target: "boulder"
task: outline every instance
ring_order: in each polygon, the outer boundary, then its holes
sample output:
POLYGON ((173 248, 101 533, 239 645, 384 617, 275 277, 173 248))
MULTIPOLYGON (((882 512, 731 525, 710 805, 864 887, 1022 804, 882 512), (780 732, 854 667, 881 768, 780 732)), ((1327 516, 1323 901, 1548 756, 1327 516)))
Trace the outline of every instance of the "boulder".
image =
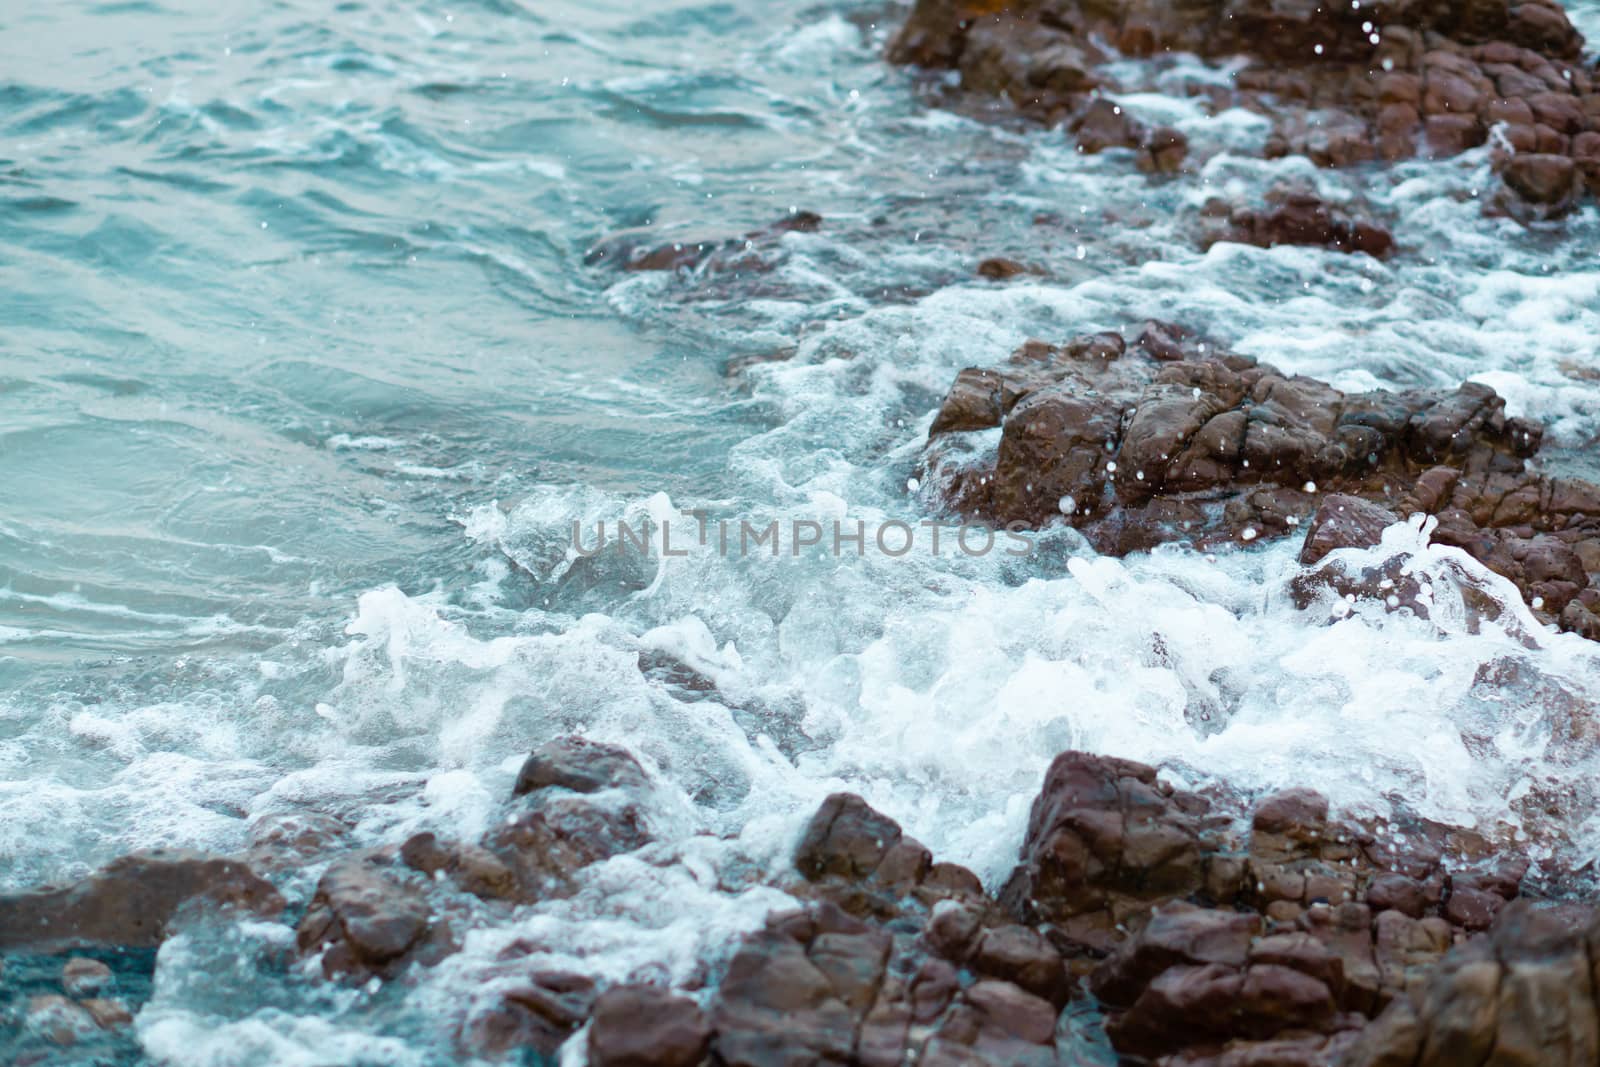
POLYGON ((711 1037, 710 1025, 697 1003, 688 998, 651 985, 622 985, 607 990, 597 998, 587 1041, 590 1067, 696 1067, 704 1060, 711 1037))
POLYGON ((152 850, 121 857, 89 877, 69 887, 48 887, 0 896, 0 950, 45 950, 64 946, 154 947, 164 939, 172 922, 189 903, 208 908, 229 908, 269 917, 281 912, 285 902, 275 888, 238 861, 178 850, 152 850))

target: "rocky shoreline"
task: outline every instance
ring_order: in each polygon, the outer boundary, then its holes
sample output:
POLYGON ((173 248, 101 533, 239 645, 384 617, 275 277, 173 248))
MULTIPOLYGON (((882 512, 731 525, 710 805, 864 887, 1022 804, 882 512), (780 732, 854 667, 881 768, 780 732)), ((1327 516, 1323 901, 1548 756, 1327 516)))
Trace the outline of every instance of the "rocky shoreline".
MULTIPOLYGON (((577 1035, 594 1067, 764 1067, 809 1063, 892 1065, 1151 1063, 1169 1066, 1592 1063, 1600 1040, 1600 978, 1589 962, 1600 927, 1592 908, 1542 896, 1524 861, 1477 834, 1413 819, 1361 821, 1331 817, 1326 798, 1301 788, 1258 799, 1174 789, 1151 766, 1079 752, 1058 755, 1036 797, 1014 873, 992 894, 969 869, 941 861, 855 794, 833 794, 812 817, 775 885, 797 901, 742 940, 697 996, 648 983, 600 986, 587 975, 529 968, 513 950, 501 958, 512 983, 459 1022, 453 1040, 461 1055, 497 1059, 552 1055, 577 1035)), ((511 906, 570 894, 585 866, 646 847, 650 779, 625 749, 564 737, 529 756, 500 827, 474 843, 418 835, 401 846, 334 855, 307 906, 294 909, 297 957, 329 983, 409 982, 459 949, 479 904, 511 906)), ((285 899, 245 862, 158 851, 127 856, 79 884, 0 897, 0 944, 10 953, 54 954, 58 987, 27 997, 12 1063, 44 1062, 46 1047, 94 1048, 127 1027, 138 1004, 118 995, 139 980, 101 961, 155 946, 192 916, 284 917, 285 899)), ((252 856, 257 867, 323 861, 323 853, 287 855, 269 848, 252 856)))
MULTIPOLYGON (((1166 1067, 1446 1067, 1457 1064, 1593 1064, 1600 1056, 1600 914, 1556 872, 1531 869, 1525 845, 1414 818, 1356 819, 1332 815, 1327 798, 1303 788, 1258 798, 1174 787, 1151 766, 1070 750, 1057 756, 1038 791, 1012 873, 998 888, 933 854, 855 794, 834 794, 812 815, 785 868, 759 878, 796 901, 745 937, 691 990, 534 967, 514 945, 499 956, 493 992, 459 1012, 445 1041, 460 1058, 542 1063, 580 1046, 591 1067, 1157 1064, 1166 1067)), ((1507 580, 1524 602, 1467 583, 1462 609, 1511 628, 1522 606, 1535 622, 1600 641, 1600 486, 1541 469, 1542 425, 1508 413, 1490 387, 1350 393, 1236 353, 1180 323, 1150 322, 1125 330, 1035 341, 957 376, 934 417, 917 473, 929 511, 999 524, 1072 525, 1098 552, 1119 556, 1178 541, 1202 550, 1292 536, 1302 543, 1295 601, 1336 618, 1360 600, 1428 618, 1437 594, 1396 556, 1377 564, 1365 553, 1402 521, 1507 580)), ((962 100, 1001 101, 1016 116, 1057 126, 1085 153, 1122 151, 1152 181, 1176 181, 1199 162, 1181 131, 1141 123, 1113 102, 1120 61, 1183 54, 1247 59, 1210 106, 1247 108, 1272 120, 1266 155, 1304 154, 1321 166, 1357 167, 1489 147, 1501 186, 1483 197, 1484 210, 1542 224, 1600 195, 1600 78, 1560 7, 1548 0, 1318 4, 1264 0, 921 0, 889 49, 891 61, 958 73, 962 100)), ((491 831, 472 841, 419 833, 397 846, 352 850, 339 823, 312 815, 259 822, 250 853, 233 859, 162 850, 127 855, 79 883, 0 896, 0 972, 18 987, 0 1033, 13 1064, 48 1063, 64 1048, 109 1058, 130 1054, 129 1025, 148 996, 155 951, 190 921, 222 915, 293 923, 283 965, 333 989, 408 982, 456 955, 473 929, 525 906, 576 895, 589 868, 655 845, 652 774, 628 750, 570 735, 530 754, 491 831), (321 868, 314 890, 297 898, 284 886, 303 868, 321 868)), ((1195 222, 1195 244, 1308 245, 1385 258, 1404 247, 1403 225, 1287 188, 1254 206, 1213 199, 1195 222)), ((821 228, 819 216, 799 211, 773 226, 724 240, 653 247, 646 235, 620 235, 591 253, 595 268, 733 276, 771 271, 788 234, 821 228)), ((997 255, 977 268, 996 285, 1040 270, 997 255)))

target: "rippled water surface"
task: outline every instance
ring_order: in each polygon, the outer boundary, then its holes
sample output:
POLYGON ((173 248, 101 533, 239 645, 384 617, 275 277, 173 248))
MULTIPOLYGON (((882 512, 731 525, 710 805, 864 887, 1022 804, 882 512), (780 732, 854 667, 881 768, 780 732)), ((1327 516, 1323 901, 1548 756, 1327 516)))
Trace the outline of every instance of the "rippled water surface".
MULTIPOLYGON (((1551 428, 1556 463, 1591 472, 1600 421, 1600 218, 1592 205, 1560 227, 1531 231, 1481 213, 1486 156, 1338 174, 1250 157, 1266 125, 1243 111, 1209 116, 1180 90, 1219 74, 1190 61, 1144 72, 1126 107, 1184 127, 1205 164, 1195 176, 1155 186, 1116 155, 1079 158, 1062 134, 930 108, 931 86, 879 60, 897 4, 699 3, 61 2, 0 10, 0 836, 0 887, 75 877, 127 850, 161 844, 237 851, 264 816, 315 810, 349 822, 351 846, 395 842, 421 828, 470 837, 492 821, 527 750, 572 729, 632 746, 662 783, 655 863, 624 856, 591 870, 580 896, 481 926, 458 955, 400 990, 331 991, 280 960, 291 929, 271 923, 187 933, 164 946, 137 1030, 140 1055, 186 1063, 432 1063, 449 1057, 451 1029, 493 990, 486 971, 500 947, 520 937, 563 968, 688 981, 714 967, 781 896, 727 873, 781 865, 804 817, 834 788, 858 790, 945 857, 1003 878, 1049 757, 1074 745, 1161 763, 1176 782, 1222 778, 1246 790, 1311 783, 1358 810, 1404 809, 1527 841, 1572 863, 1600 852, 1592 715, 1600 690, 1600 649, 1514 610, 1497 626, 1442 612, 1430 623, 1365 604, 1340 622, 1289 603, 1290 543, 1207 557, 1176 548, 1124 561, 1098 559, 1060 531, 1032 558, 724 558, 709 550, 665 562, 567 556, 570 525, 695 507, 736 519, 921 519, 934 504, 908 485, 932 411, 959 367, 996 362, 1016 343, 1169 318, 1289 369, 1359 388, 1486 381, 1551 428), (1194 209, 1213 194, 1252 199, 1289 178, 1392 217, 1404 251, 1386 263, 1306 249, 1194 248, 1194 209), (596 242, 635 229, 656 243, 751 232, 799 210, 821 213, 822 229, 781 238, 775 272, 744 277, 622 272, 584 259, 596 242), (998 287, 973 276, 976 261, 997 253, 1044 266, 1047 274, 998 287), (711 695, 639 668, 660 652, 716 682, 711 695)), ((1418 549, 1441 589, 1498 581, 1438 549, 1418 549)), ((1600 2, 1568 5, 1593 33, 1600 2)), ((316 871, 285 887, 303 901, 316 871)))

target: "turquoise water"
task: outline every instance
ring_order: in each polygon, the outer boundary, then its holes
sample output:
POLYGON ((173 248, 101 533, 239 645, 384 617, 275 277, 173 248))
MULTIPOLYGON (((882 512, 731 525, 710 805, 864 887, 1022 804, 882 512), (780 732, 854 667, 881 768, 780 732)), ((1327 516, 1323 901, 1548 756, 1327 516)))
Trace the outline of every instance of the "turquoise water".
MULTIPOLYGON (((437 1062, 502 944, 531 939, 552 963, 614 979, 648 972, 681 982, 716 964, 781 894, 721 887, 707 872, 781 866, 795 829, 832 788, 859 790, 945 856, 1002 879, 1045 763, 1068 745, 1156 761, 1182 782, 1218 776, 1249 789, 1313 783, 1350 808, 1407 807, 1586 857, 1595 853, 1594 752, 1559 722, 1550 686, 1590 708, 1600 694, 1600 656, 1576 637, 1358 610, 1340 624, 1291 607, 1292 544, 1208 558, 1179 550, 1106 561, 1057 532, 1033 559, 879 558, 572 560, 569 526, 695 506, 732 519, 921 519, 933 503, 912 481, 929 417, 959 367, 994 362, 1021 340, 1174 318, 1290 369, 1360 388, 1486 380, 1550 426, 1559 462, 1575 462, 1600 431, 1597 210, 1532 233, 1480 213, 1485 157, 1342 175, 1250 158, 1266 128, 1241 111, 1207 116, 1181 87, 1220 75, 1190 61, 1154 73, 1126 107, 1185 128, 1205 166, 1181 182, 1153 185, 1114 156, 1080 158, 1059 134, 930 107, 938 88, 878 59, 904 7, 888 4, 654 3, 64 3, 0 16, 0 886, 80 876, 115 854, 159 844, 238 851, 266 817, 316 811, 347 823, 349 847, 396 842, 420 828, 471 837, 493 820, 523 754, 573 729, 633 746, 659 779, 661 864, 607 863, 584 896, 510 918, 485 916, 461 955, 406 989, 336 996, 277 959, 288 928, 270 924, 185 935, 163 948, 136 1055, 184 1063, 437 1062), (1193 249, 1191 215, 1208 195, 1254 197, 1290 178, 1400 218, 1401 255, 1386 264, 1310 250, 1193 249), (823 228, 775 240, 763 274, 625 274, 585 254, 622 232, 656 243, 740 236, 799 211, 820 212, 823 228), (640 655, 671 654, 717 684, 712 699, 639 670, 640 655), (1049 274, 999 287, 973 277, 978 260, 999 253, 1046 266, 1049 274), (373 1032, 405 1033, 405 1047, 372 1045, 373 1032)), ((1490 578, 1425 551, 1441 588, 1490 578)), ((303 901, 315 869, 285 883, 303 901)))

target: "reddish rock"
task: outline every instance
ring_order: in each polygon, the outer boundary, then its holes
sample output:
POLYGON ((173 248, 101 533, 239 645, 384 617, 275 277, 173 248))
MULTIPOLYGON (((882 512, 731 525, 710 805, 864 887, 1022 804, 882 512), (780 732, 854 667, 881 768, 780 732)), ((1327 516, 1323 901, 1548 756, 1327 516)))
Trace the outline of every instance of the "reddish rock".
POLYGON ((1225 225, 1211 225, 1204 241, 1207 245, 1226 240, 1269 248, 1281 245, 1302 245, 1326 247, 1349 253, 1361 252, 1379 258, 1388 254, 1394 246, 1393 236, 1382 225, 1353 217, 1310 194, 1290 192, 1276 194, 1274 203, 1263 209, 1214 207, 1204 215, 1211 220, 1226 220, 1225 225))
POLYGON ((1570 203, 1577 187, 1579 178, 1576 165, 1573 160, 1565 156, 1545 154, 1518 154, 1509 161, 1502 172, 1502 176, 1508 186, 1529 203, 1547 206, 1558 206, 1570 203))
POLYGON ((303 954, 320 953, 323 972, 327 977, 363 980, 371 976, 390 977, 413 958, 428 963, 449 951, 447 929, 433 922, 431 911, 420 889, 389 868, 382 854, 358 854, 336 861, 321 878, 309 908, 297 928, 297 946, 303 954))
MULTIPOLYGON (((544 971, 532 974, 520 985, 501 994, 492 1007, 473 1016, 460 1034, 461 1043, 478 1056, 503 1057, 514 1051, 526 1055, 529 1050, 539 1057, 551 1057, 582 1026, 596 1006, 595 983, 586 976, 564 972, 544 971)), ((608 1026, 609 1036, 615 1038, 614 1027, 608 1026)))
MULTIPOLYGON (((1033 526, 1059 521, 1075 526, 1102 552, 1120 555, 1177 539, 1200 547, 1291 534, 1306 535, 1303 560, 1319 567, 1295 583, 1295 596, 1308 604, 1330 585, 1341 595, 1399 597, 1400 605, 1426 615, 1413 578, 1399 573, 1403 560, 1391 559, 1395 573, 1351 573, 1318 562, 1335 548, 1371 544, 1401 516, 1431 515, 1435 543, 1460 548, 1517 585, 1540 617, 1586 633, 1600 598, 1600 486, 1549 477, 1528 464, 1543 442, 1541 426, 1505 416, 1504 401, 1486 386, 1470 383, 1453 392, 1417 391, 1346 394, 1311 379, 1287 377, 1270 367, 1149 327, 1132 348, 1098 334, 1055 347, 1032 341, 999 368, 964 370, 934 423, 925 455, 926 479, 954 514, 1033 526), (958 439, 960 432, 1001 426, 997 448, 958 439)), ((1498 614, 1497 601, 1485 595, 1472 608, 1498 614)))
POLYGON ((228 908, 266 916, 278 914, 285 904, 279 892, 240 862, 179 850, 152 850, 121 857, 87 879, 66 888, 51 887, 0 896, 0 949, 40 951, 62 946, 152 947, 160 943, 185 905, 207 909, 228 908))
POLYGON ((711 1035, 709 1024, 695 1001, 653 986, 632 985, 609 988, 596 1000, 587 1041, 590 1067, 698 1067, 706 1053, 711 1035))
POLYGON ((1029 0, 1001 5, 984 0, 920 0, 889 49, 892 61, 958 70, 964 91, 1003 96, 1024 113, 1054 124, 1066 117, 1084 152, 1120 147, 1139 150, 1137 164, 1150 173, 1172 173, 1183 161, 1169 130, 1148 134, 1108 100, 1087 94, 1119 88, 1100 43, 1111 42, 1126 56, 1143 57, 1175 52, 1249 60, 1230 88, 1210 91, 1217 106, 1238 105, 1266 113, 1275 124, 1266 155, 1304 154, 1322 166, 1343 166, 1409 157, 1419 151, 1440 158, 1483 145, 1490 126, 1507 123, 1519 151, 1567 155, 1572 136, 1595 128, 1600 102, 1591 73, 1577 62, 1582 40, 1559 5, 1549 0, 1477 0, 1466 10, 1447 4, 1359 5, 1286 4, 1275 0, 1205 0, 1168 6, 1136 0, 1029 0))

